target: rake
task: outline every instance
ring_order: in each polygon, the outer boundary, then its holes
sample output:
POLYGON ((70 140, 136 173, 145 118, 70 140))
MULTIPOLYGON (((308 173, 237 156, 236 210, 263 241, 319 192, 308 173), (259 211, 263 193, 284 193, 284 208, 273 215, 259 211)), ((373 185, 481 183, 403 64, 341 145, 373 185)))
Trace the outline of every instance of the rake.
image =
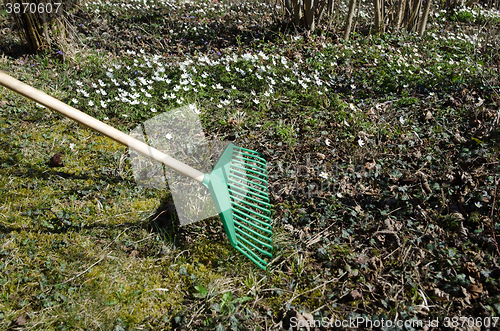
POLYGON ((10 76, 0 71, 0 84, 24 96, 90 128, 132 149, 143 155, 161 163, 170 168, 206 186, 209 190, 223 224, 226 233, 232 246, 262 269, 266 270, 267 264, 266 259, 272 258, 272 231, 270 205, 267 184, 267 163, 263 155, 255 151, 229 144, 226 148, 210 173, 205 174, 118 130, 34 88, 29 86, 10 76))

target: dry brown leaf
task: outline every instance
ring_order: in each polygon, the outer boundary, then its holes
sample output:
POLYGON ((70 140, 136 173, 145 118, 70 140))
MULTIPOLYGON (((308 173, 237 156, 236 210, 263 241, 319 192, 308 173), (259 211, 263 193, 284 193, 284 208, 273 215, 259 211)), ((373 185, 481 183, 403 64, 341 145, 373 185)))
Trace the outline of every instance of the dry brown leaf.
POLYGON ((466 141, 460 134, 460 133, 456 132, 458 133, 455 133, 453 137, 453 141, 458 144, 466 142, 466 141))
POLYGON ((439 301, 449 301, 449 294, 444 292, 437 288, 434 288, 434 293, 437 298, 435 298, 439 301))
POLYGON ((50 158, 49 163, 51 167, 63 167, 64 165, 61 159, 62 153, 63 152, 58 152, 50 158))
POLYGON ((426 115, 425 113, 425 120, 427 121, 432 119, 433 117, 432 113, 430 111, 427 111, 426 115))
POLYGON ((362 295, 358 290, 354 290, 350 293, 350 297, 353 301, 362 299, 362 295))
POLYGON ((467 289, 461 286, 461 290, 464 296, 464 299, 463 299, 469 306, 471 303, 470 301, 471 297, 471 296, 467 290, 467 289))
POLYGON ((467 274, 472 276, 476 278, 479 278, 479 273, 475 263, 473 262, 466 262, 464 265, 465 269, 467 274))
POLYGON ((26 325, 28 319, 29 319, 28 315, 24 314, 25 315, 21 315, 15 320, 15 324, 18 326, 22 326, 26 325))
POLYGON ((459 212, 452 212, 454 213, 450 213, 450 217, 456 220, 461 221, 465 220, 464 216, 459 212))
POLYGON ((473 299, 478 299, 481 295, 483 291, 483 287, 481 283, 476 284, 470 284, 468 287, 468 291, 473 299))
POLYGON ((384 224, 387 230, 392 231, 396 230, 394 228, 392 219, 388 218, 387 217, 384 221, 384 224))
POLYGON ((310 325, 314 325, 314 319, 312 315, 313 314, 307 313, 300 314, 298 311, 295 311, 296 315, 296 324, 299 330, 302 327, 309 331, 311 330, 310 325))

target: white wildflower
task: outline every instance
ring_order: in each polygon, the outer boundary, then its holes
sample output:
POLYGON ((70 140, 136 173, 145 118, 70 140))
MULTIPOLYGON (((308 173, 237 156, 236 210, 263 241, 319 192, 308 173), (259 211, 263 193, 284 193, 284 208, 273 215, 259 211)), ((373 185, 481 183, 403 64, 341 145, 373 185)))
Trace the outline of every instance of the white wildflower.
POLYGON ((200 110, 197 108, 195 104, 190 104, 189 106, 190 110, 194 112, 196 114, 200 114, 200 110))

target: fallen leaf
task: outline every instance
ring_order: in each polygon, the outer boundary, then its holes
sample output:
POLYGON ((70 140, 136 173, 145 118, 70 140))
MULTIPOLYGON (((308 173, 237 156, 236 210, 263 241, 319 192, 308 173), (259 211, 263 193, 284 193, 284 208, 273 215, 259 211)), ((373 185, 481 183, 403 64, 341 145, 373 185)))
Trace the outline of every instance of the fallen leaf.
POLYGON ((483 291, 483 287, 481 283, 476 284, 470 284, 467 289, 470 294, 472 298, 472 299, 476 299, 480 297, 483 291))
POLYGON ((61 159, 62 152, 57 152, 56 154, 51 157, 49 163, 51 167, 63 167, 64 165, 61 159))
POLYGON ((425 114, 425 120, 431 120, 433 117, 432 113, 430 111, 426 111, 428 112, 425 114))
POLYGON ((358 290, 354 290, 350 293, 350 297, 353 301, 362 299, 362 295, 358 290))
POLYGON ((471 304, 470 300, 471 296, 465 288, 461 286, 460 288, 461 288, 462 293, 463 293, 465 298, 463 300, 469 305, 471 304))
POLYGON ((17 319, 12 323, 16 326, 22 326, 26 325, 29 318, 29 316, 25 314, 18 316, 17 319))
POLYGON ((455 133, 453 137, 453 141, 458 144, 466 142, 466 141, 458 132, 456 133, 455 133))
POLYGON ((296 326, 299 328, 304 328, 308 331, 310 331, 311 330, 310 325, 314 325, 314 319, 312 315, 313 314, 305 313, 301 314, 297 311, 295 311, 296 315, 296 326))
POLYGON ((438 301, 449 301, 449 294, 444 292, 437 288, 434 288, 434 293, 436 296, 438 301))

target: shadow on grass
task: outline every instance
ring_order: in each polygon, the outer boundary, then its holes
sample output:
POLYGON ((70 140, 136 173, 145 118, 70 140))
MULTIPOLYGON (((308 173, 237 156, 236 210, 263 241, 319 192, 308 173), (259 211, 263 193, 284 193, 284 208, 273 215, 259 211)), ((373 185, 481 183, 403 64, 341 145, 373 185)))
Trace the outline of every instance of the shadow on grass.
MULTIPOLYGON (((135 221, 119 223, 120 224, 102 224, 102 222, 98 222, 82 225, 81 221, 77 215, 73 213, 61 212, 56 212, 49 208, 39 208, 34 211, 29 210, 30 215, 26 215, 32 219, 32 226, 14 226, 10 225, 5 222, 0 222, 0 233, 5 233, 28 231, 33 231, 41 233, 56 234, 100 229, 103 230, 109 230, 128 227, 145 229, 149 233, 155 233, 166 243, 170 243, 179 248, 186 247, 191 244, 199 237, 204 237, 210 240, 220 240, 224 237, 224 232, 217 217, 212 218, 192 224, 184 226, 180 225, 175 206, 170 195, 162 199, 160 204, 152 215, 143 220, 139 219, 135 221), (37 220, 38 216, 43 216, 44 220, 37 220)), ((81 176, 85 180, 88 176, 81 176)), ((62 175, 68 176, 70 175, 62 173, 62 175)), ((50 178, 47 174, 46 178, 50 178)), ((26 174, 28 177, 29 171, 26 174)))

